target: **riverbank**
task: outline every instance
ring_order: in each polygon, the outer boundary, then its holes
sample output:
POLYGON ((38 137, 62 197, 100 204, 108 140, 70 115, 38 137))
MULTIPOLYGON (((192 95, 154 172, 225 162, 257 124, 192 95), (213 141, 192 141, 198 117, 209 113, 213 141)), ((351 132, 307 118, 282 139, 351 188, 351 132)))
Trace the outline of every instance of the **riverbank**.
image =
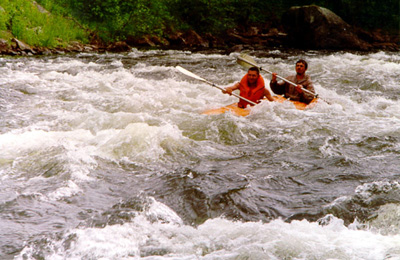
MULTIPOLYGON (((218 33, 199 33, 193 29, 179 30, 165 32, 161 36, 152 34, 138 37, 130 36, 124 37, 126 40, 106 43, 94 32, 80 25, 75 20, 73 24, 75 37, 67 40, 56 39, 63 44, 57 44, 46 47, 39 43, 45 40, 32 40, 32 37, 46 37, 41 32, 43 28, 36 28, 37 33, 27 39, 37 44, 29 45, 10 31, 0 35, 0 55, 20 56, 47 55, 86 52, 127 52, 133 48, 144 49, 168 49, 198 51, 222 51, 226 53, 237 52, 245 50, 268 50, 273 48, 286 49, 345 51, 362 51, 366 52, 381 51, 399 51, 399 33, 386 31, 379 29, 368 31, 348 24, 328 9, 314 5, 309 6, 293 7, 283 14, 280 24, 256 23, 246 26, 241 26, 218 33)), ((41 16, 49 13, 37 3, 34 8, 41 16)), ((51 39, 46 39, 47 44, 51 39)), ((21 34, 26 36, 26 32, 21 34)))
MULTIPOLYGON (((227 53, 244 51, 245 50, 268 50, 276 48, 281 49, 298 49, 290 43, 288 34, 284 31, 276 28, 265 28, 255 25, 246 30, 239 28, 227 31, 225 34, 217 36, 209 34, 201 35, 192 30, 184 32, 177 32, 166 37, 148 36, 116 42, 107 45, 99 42, 94 42, 89 44, 85 44, 77 41, 72 41, 65 47, 52 48, 31 46, 15 38, 11 40, 12 44, 8 44, 4 39, 0 39, 0 55, 17 56, 50 55, 60 55, 68 53, 93 52, 101 53, 110 52, 129 52, 132 48, 145 49, 168 49, 198 51, 213 51, 218 50, 227 53)), ((385 51, 399 51, 398 39, 382 31, 368 32, 360 29, 356 29, 368 45, 363 48, 346 48, 334 49, 337 51, 360 51, 364 52, 385 51)), ((327 50, 334 50, 328 48, 327 50)))
MULTIPOLYGON (((255 26, 250 29, 251 33, 245 33, 238 30, 232 30, 228 32, 224 36, 202 35, 197 34, 195 31, 179 32, 167 38, 161 38, 153 36, 148 36, 141 38, 125 40, 106 45, 97 43, 84 44, 77 41, 70 42, 68 46, 53 48, 31 46, 15 38, 12 39, 12 45, 7 44, 5 40, 0 39, 0 54, 8 56, 23 56, 46 55, 61 55, 69 53, 92 52, 100 53, 111 52, 129 52, 132 48, 145 49, 168 49, 198 51, 208 51, 212 52, 217 50, 227 53, 249 50, 292 49, 297 47, 288 43, 288 34, 275 28, 271 29, 265 33, 261 31, 259 27, 255 26)), ((378 31, 373 33, 366 33, 364 30, 362 33, 370 39, 370 47, 362 49, 346 48, 336 49, 336 51, 360 51, 364 52, 387 51, 394 52, 399 50, 399 44, 388 35, 378 31)), ((331 51, 333 49, 325 49, 331 51)))

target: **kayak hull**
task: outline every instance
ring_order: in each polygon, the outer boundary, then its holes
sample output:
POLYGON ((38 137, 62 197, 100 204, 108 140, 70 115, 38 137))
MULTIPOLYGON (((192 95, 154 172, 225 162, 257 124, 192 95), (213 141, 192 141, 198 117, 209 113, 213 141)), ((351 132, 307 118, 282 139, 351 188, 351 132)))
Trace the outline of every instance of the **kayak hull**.
POLYGON ((250 109, 249 108, 243 109, 245 108, 239 108, 236 102, 232 104, 224 107, 213 109, 207 110, 203 112, 202 113, 202 114, 207 115, 216 115, 223 114, 227 112, 229 112, 235 115, 240 116, 245 116, 249 115, 250 111, 250 109))
MULTIPOLYGON (((232 104, 219 108, 207 110, 202 113, 202 114, 209 115, 217 115, 229 112, 238 116, 246 116, 250 114, 251 108, 252 107, 244 108, 240 108, 237 106, 237 102, 232 104)), ((317 98, 315 98, 308 104, 298 101, 294 101, 288 100, 282 96, 278 95, 277 96, 273 96, 275 102, 283 103, 284 102, 290 102, 294 105, 296 109, 301 110, 309 109, 313 107, 314 107, 317 102, 317 98)))
POLYGON ((309 109, 313 107, 314 107, 318 100, 318 98, 314 98, 309 104, 303 103, 305 102, 295 101, 289 100, 280 95, 276 95, 278 96, 273 96, 274 100, 275 101, 281 103, 289 101, 290 102, 297 108, 295 109, 302 110, 309 109))

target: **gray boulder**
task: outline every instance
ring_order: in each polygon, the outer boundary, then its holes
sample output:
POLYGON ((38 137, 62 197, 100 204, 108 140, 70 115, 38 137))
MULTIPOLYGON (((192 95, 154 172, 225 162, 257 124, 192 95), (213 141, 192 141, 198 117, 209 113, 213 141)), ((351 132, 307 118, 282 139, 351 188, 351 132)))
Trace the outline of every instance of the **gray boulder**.
POLYGON ((28 53, 36 54, 36 53, 32 48, 32 47, 25 43, 15 38, 14 37, 11 41, 17 44, 16 45, 16 46, 19 51, 22 51, 28 53))
POLYGON ((331 11, 325 8, 314 5, 297 7, 292 7, 282 16, 282 22, 288 34, 288 41, 289 45, 297 48, 316 49, 338 49, 369 50, 372 46, 368 43, 360 39, 349 24, 348 24, 341 18, 331 11))

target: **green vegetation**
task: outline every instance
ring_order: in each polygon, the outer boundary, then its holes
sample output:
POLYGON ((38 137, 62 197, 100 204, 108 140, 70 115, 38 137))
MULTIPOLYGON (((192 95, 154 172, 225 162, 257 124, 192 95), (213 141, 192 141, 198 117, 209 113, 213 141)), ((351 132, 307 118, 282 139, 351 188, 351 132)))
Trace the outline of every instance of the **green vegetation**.
POLYGON ((58 12, 64 15, 71 15, 77 19, 81 23, 87 26, 98 36, 105 42, 111 42, 125 39, 129 36, 134 37, 145 35, 162 35, 169 25, 173 25, 176 21, 173 20, 168 9, 168 1, 158 0, 93 0, 89 1, 85 0, 41 0, 40 3, 47 9, 51 10, 56 6, 65 8, 63 12, 58 12))
POLYGON ((99 38, 106 43, 124 40, 130 37, 140 37, 145 35, 162 36, 178 30, 184 31, 192 29, 200 33, 211 33, 217 35, 224 32, 228 29, 255 24, 266 24, 278 27, 283 13, 292 6, 307 5, 314 4, 328 8, 343 18, 346 22, 368 30, 381 29, 394 32, 398 34, 400 21, 399 0, 386 0, 384 4, 377 0, 246 0, 131 0, 35 0, 46 9, 44 11, 32 0, 0 0, 0 37, 8 39, 11 35, 33 46, 44 46, 49 47, 64 46, 73 41, 89 42, 93 38, 99 38))
POLYGON ((259 23, 277 26, 283 13, 292 6, 316 4, 328 8, 340 16, 349 23, 368 30, 380 28, 386 30, 399 30, 399 0, 386 0, 384 4, 377 0, 244 0, 149 0, 40 0, 47 8, 48 3, 53 3, 64 8, 66 13, 71 15, 90 28, 100 36, 106 42, 124 39, 128 36, 156 35, 161 36, 166 33, 176 30, 193 29, 200 33, 210 33, 217 34, 238 26, 259 23))
POLYGON ((27 0, 0 0, 0 36, 4 38, 9 39, 11 35, 33 46, 57 47, 66 45, 71 41, 76 40, 85 42, 87 38, 87 35, 85 31, 77 26, 74 22, 56 14, 51 14, 45 10, 40 9, 38 5, 31 1, 27 0))

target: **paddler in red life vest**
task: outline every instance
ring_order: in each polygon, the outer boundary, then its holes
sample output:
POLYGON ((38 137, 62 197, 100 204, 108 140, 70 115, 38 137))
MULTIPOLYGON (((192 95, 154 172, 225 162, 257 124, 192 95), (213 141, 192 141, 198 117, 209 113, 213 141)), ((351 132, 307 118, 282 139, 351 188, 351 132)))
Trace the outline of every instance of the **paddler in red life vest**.
MULTIPOLYGON (((274 101, 268 89, 265 88, 264 80, 260 74, 258 67, 251 67, 246 75, 242 78, 240 82, 235 83, 233 86, 225 88, 226 89, 221 92, 231 95, 234 90, 239 89, 240 91, 240 96, 245 98, 256 103, 259 103, 261 99, 265 96, 269 101, 274 101)), ((241 99, 239 99, 238 107, 242 108, 246 108, 249 103, 241 99)))

